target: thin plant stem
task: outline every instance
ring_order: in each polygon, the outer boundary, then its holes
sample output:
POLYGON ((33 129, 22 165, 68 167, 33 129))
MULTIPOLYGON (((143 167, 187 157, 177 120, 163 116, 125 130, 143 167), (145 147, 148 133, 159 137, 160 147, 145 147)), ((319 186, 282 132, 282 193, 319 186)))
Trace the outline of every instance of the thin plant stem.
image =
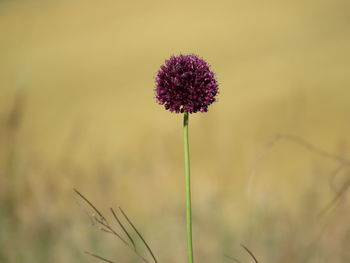
POLYGON ((91 256, 101 260, 105 262, 111 263, 115 263, 116 262, 107 259, 95 254, 91 253, 87 251, 85 251, 85 253, 91 256))
POLYGON ((120 211, 124 217, 128 222, 134 230, 146 247, 148 251, 151 255, 155 263, 158 263, 156 258, 150 247, 141 234, 137 229, 133 223, 131 221, 124 211, 123 211, 120 206, 119 209, 120 211))
POLYGON ((132 247, 133 245, 135 252, 136 250, 136 246, 134 241, 124 226, 119 219, 117 215, 114 211, 113 208, 110 208, 111 211, 114 217, 118 223, 119 225, 127 236, 132 244, 132 247))
POLYGON ((185 181, 186 189, 185 187, 186 197, 186 227, 187 239, 188 259, 188 263, 193 263, 193 256, 192 233, 192 225, 191 202, 191 195, 190 172, 190 163, 189 148, 188 129, 189 119, 189 115, 186 111, 184 114, 183 130, 184 140, 184 153, 185 175, 185 181))

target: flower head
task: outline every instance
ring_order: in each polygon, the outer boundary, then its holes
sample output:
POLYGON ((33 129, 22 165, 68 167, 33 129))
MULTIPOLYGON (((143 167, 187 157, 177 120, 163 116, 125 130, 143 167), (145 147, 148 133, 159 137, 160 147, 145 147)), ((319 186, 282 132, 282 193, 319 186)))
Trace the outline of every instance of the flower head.
POLYGON ((173 56, 169 59, 165 61, 165 65, 162 65, 156 77, 156 86, 155 90, 157 102, 172 112, 181 113, 186 112, 190 113, 201 112, 207 112, 208 106, 216 100, 215 97, 218 92, 218 85, 213 72, 209 70, 209 65, 202 59, 195 55, 181 55, 177 56, 173 56))

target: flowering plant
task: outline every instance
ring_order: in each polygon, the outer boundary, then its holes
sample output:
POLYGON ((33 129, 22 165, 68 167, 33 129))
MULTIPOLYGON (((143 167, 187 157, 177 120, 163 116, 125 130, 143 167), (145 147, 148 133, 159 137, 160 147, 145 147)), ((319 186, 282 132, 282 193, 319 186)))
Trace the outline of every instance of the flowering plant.
POLYGON ((178 113, 184 113, 183 129, 184 141, 185 182, 186 188, 186 223, 187 237, 188 263, 193 263, 192 225, 191 200, 190 164, 188 131, 189 113, 204 112, 208 112, 208 106, 217 100, 215 97, 218 93, 218 85, 213 72, 209 70, 209 65, 202 59, 195 55, 180 55, 178 56, 173 56, 169 59, 165 61, 165 65, 162 65, 156 78, 156 86, 155 90, 158 103, 164 105, 165 109, 178 113))

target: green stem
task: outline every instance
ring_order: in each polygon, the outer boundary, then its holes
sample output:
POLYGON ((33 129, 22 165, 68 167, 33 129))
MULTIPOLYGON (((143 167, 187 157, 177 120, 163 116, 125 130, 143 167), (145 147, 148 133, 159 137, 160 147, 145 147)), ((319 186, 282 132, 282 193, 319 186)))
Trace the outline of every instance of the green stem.
POLYGON ((185 174, 186 196, 186 225, 187 239, 188 259, 188 263, 193 263, 193 255, 192 234, 192 225, 191 204, 191 195, 190 174, 190 165, 189 148, 188 131, 189 115, 186 111, 184 114, 183 130, 184 140, 184 152, 185 170, 185 174))

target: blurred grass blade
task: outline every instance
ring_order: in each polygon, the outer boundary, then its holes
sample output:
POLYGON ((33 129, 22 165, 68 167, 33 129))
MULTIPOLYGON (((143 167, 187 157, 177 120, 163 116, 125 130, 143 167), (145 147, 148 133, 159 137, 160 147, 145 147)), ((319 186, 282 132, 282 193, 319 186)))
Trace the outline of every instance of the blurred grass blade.
POLYGON ((144 244, 151 255, 155 263, 157 263, 157 260, 149 245, 147 243, 143 237, 131 221, 128 217, 124 212, 120 206, 119 209, 125 218, 132 227, 137 234, 140 238, 144 244))
POLYGON ((111 263, 115 263, 115 262, 102 257, 95 254, 91 253, 87 251, 85 251, 85 253, 91 256, 99 259, 105 262, 111 263))

